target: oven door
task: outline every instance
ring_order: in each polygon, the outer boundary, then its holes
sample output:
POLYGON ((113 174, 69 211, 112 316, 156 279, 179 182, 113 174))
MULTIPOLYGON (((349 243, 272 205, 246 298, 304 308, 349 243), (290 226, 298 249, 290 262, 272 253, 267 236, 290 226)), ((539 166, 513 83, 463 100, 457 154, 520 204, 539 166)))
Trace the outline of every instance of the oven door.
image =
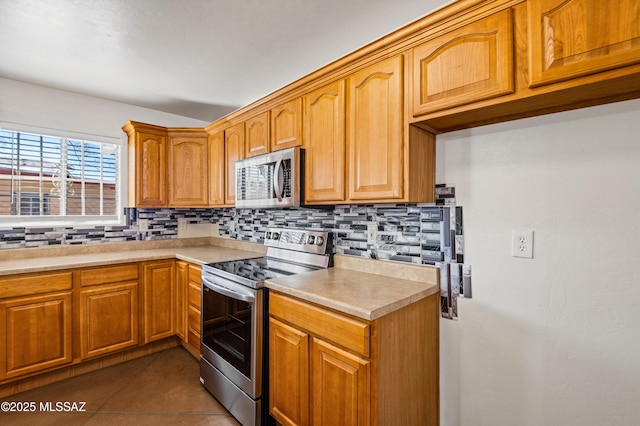
POLYGON ((237 386, 253 399, 258 399, 262 396, 263 302, 264 289, 253 289, 214 275, 202 275, 202 294, 201 355, 237 386))

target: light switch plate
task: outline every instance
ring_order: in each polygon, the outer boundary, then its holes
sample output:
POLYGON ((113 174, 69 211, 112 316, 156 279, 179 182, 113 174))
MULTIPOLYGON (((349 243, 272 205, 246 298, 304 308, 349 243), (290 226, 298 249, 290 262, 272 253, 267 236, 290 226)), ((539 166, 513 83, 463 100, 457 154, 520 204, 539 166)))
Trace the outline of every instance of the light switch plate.
POLYGON ((511 253, 512 257, 526 258, 533 259, 533 230, 519 230, 517 231, 512 231, 512 244, 511 253))
POLYGON ((138 222, 138 231, 141 232, 147 232, 148 230, 149 225, 148 223, 148 219, 139 219, 138 222))

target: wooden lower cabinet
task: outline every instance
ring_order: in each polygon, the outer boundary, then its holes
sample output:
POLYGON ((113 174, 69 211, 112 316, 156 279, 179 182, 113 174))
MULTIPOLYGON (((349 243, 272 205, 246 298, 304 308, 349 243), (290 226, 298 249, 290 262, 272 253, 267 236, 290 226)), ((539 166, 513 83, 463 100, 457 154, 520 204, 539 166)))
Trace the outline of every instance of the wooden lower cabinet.
POLYGON ((143 320, 143 344, 175 335, 175 313, 176 293, 175 260, 160 260, 162 261, 142 262, 143 320))
POLYGON ((176 335, 180 338, 184 345, 194 356, 199 357, 200 353, 200 341, 201 303, 201 266, 184 261, 176 261, 177 278, 176 317, 176 335))
POLYGON ((0 302, 0 381, 26 375, 71 363, 73 358, 72 353, 72 291, 65 291, 10 299, 0 302))
POLYGON ((269 320, 269 367, 270 387, 269 400, 270 414, 284 426, 297 425, 304 425, 309 423, 309 335, 303 331, 287 325, 272 317, 269 320))
POLYGON ((186 308, 187 310, 187 338, 186 340, 187 346, 196 357, 199 357, 200 351, 201 329, 201 267, 193 264, 189 264, 188 271, 188 279, 186 308))
POLYGON ((80 344, 81 358, 85 359, 110 353, 138 345, 138 282, 133 283, 101 286, 80 292, 80 344))
POLYGON ((372 321, 363 320, 275 292, 269 294, 269 391, 270 414, 282 425, 377 425, 398 424, 436 426, 439 422, 439 297, 433 295, 372 321))
POLYGON ((123 265, 83 269, 78 272, 80 285, 78 300, 80 359, 86 359, 104 355, 139 345, 139 317, 138 280, 139 272, 137 263, 123 265))
POLYGON ((175 307, 176 311, 175 315, 176 323, 176 334, 183 342, 187 342, 187 297, 188 279, 189 263, 184 261, 176 261, 176 302, 175 307))

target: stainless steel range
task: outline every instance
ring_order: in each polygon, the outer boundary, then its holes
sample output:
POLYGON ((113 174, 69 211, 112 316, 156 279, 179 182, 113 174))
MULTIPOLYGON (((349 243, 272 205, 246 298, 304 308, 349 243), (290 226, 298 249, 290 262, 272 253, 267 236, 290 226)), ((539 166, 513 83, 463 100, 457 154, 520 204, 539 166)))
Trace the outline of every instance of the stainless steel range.
POLYGON ((332 266, 332 247, 331 234, 324 231, 281 228, 270 228, 265 232, 264 243, 267 247, 267 256, 204 265, 202 269, 202 307, 200 380, 208 391, 243 425, 266 425, 269 419, 267 394, 268 384, 266 379, 268 350, 267 343, 267 299, 263 285, 266 279, 311 271, 332 266))

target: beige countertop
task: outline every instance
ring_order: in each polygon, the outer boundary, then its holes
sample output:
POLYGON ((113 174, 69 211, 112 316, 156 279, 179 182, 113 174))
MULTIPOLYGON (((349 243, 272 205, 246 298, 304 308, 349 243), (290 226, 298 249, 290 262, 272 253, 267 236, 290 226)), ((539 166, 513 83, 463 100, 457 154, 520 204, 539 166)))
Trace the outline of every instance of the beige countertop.
MULTIPOLYGON (((374 260, 335 254, 333 268, 268 280, 265 284, 268 288, 368 320, 373 320, 439 291, 439 269, 434 267, 397 262, 374 260)), ((230 239, 212 237, 192 239, 108 244, 38 249, 21 249, 0 251, 0 276, 5 275, 97 266, 175 258, 197 264, 202 264, 262 256, 265 252, 264 246, 230 239)))
POLYGON ((55 250, 49 249, 20 249, 4 252, 0 251, 0 276, 5 275, 77 268, 176 258, 200 265, 207 263, 217 262, 262 256, 265 251, 261 245, 240 242, 233 240, 225 241, 221 238, 204 238, 179 241, 173 240, 165 242, 120 243, 70 247, 59 247, 55 250))
POLYGON ((395 262, 365 259, 355 257, 335 255, 335 267, 301 274, 267 280, 265 285, 270 289, 368 320, 374 320, 428 296, 439 292, 439 270, 434 267, 395 262))

